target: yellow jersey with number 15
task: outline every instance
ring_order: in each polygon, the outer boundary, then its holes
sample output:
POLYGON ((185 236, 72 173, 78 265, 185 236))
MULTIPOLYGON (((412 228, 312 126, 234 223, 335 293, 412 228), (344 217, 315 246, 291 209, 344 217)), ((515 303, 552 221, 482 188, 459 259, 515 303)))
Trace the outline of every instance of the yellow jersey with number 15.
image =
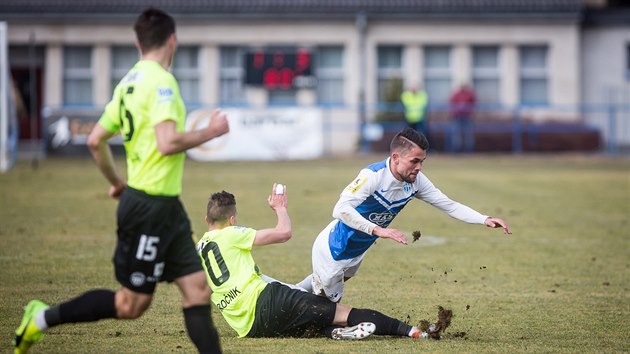
POLYGON ((176 79, 157 62, 148 60, 141 60, 131 69, 115 88, 112 99, 107 105, 98 123, 109 132, 120 132, 124 141, 127 163, 127 182, 129 186, 151 195, 178 196, 181 192, 181 186, 185 156, 184 152, 164 156, 158 151, 154 126, 169 119, 175 121, 177 132, 183 132, 185 128, 185 106, 180 94, 176 79))

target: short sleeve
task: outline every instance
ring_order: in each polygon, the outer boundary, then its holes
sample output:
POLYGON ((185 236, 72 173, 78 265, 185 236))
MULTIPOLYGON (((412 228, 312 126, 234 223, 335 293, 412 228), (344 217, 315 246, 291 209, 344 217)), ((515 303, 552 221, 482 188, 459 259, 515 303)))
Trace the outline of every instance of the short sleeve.
POLYGON ((251 228, 239 226, 232 226, 230 232, 231 241, 234 247, 245 250, 251 250, 253 246, 254 240, 255 240, 256 230, 251 228))
POLYGON ((146 107, 150 107, 149 116, 152 127, 166 120, 172 120, 176 121, 181 118, 178 112, 178 103, 180 100, 179 95, 180 95, 178 86, 176 81, 172 75, 165 75, 163 79, 159 80, 155 87, 153 87, 149 93, 149 103, 146 107))
POLYGON ((105 129, 110 132, 115 132, 120 130, 120 120, 118 116, 118 108, 119 106, 114 98, 106 106, 103 113, 100 118, 98 122, 105 129))

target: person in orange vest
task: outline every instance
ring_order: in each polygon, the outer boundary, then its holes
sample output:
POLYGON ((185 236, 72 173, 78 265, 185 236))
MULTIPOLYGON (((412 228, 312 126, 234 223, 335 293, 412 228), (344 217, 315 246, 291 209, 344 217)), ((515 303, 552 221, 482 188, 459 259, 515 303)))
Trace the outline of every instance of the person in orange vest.
POLYGON ((404 106, 404 113, 408 126, 421 133, 429 140, 429 131, 426 116, 426 111, 428 104, 428 94, 421 88, 416 88, 415 86, 411 86, 401 94, 401 101, 404 106))

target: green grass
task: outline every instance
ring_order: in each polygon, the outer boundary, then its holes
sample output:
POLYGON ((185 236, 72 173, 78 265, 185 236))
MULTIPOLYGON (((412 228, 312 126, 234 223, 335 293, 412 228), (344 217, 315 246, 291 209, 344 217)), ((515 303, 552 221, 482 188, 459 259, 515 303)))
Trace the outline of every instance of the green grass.
MULTIPOLYGON (((438 304, 453 310, 455 318, 443 341, 413 341, 405 338, 375 337, 360 342, 336 342, 325 339, 238 339, 214 308, 213 313, 225 353, 300 353, 523 352, 630 352, 630 160, 571 156, 495 156, 449 157, 439 155, 428 158, 424 173, 449 196, 480 211, 506 219, 515 233, 509 236, 483 226, 463 224, 421 202, 411 202, 392 225, 408 233, 419 229, 424 237, 406 247, 387 240, 379 241, 368 253, 358 275, 347 284, 344 303, 359 307, 370 307, 412 323, 436 317, 438 304), (453 333, 466 332, 465 337, 453 337, 453 333)), ((0 179, 0 346, 9 351, 12 333, 22 317, 22 308, 32 297, 54 304, 96 287, 116 288, 111 260, 115 239, 115 201, 106 197, 107 184, 89 159, 50 159, 43 161, 35 171, 25 160, 0 179)), ((310 272, 310 248, 317 233, 327 224, 340 191, 354 178, 360 168, 382 156, 370 156, 347 159, 289 162, 187 162, 183 198, 197 237, 204 232, 203 217, 207 198, 213 191, 228 190, 237 196, 240 224, 260 228, 275 226, 275 218, 265 201, 274 180, 288 185, 289 207, 294 227, 294 238, 287 243, 254 250, 254 256, 265 274, 294 283, 310 272)), ((137 321, 102 321, 98 323, 60 326, 49 330, 44 340, 33 348, 32 353, 81 352, 118 353, 194 352, 184 329, 178 290, 172 285, 159 285, 152 307, 137 321)))

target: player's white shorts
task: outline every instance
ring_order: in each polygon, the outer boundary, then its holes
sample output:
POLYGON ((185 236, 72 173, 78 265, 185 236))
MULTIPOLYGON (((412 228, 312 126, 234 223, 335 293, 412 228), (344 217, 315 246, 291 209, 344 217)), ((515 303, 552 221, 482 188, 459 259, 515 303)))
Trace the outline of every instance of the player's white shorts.
POLYGON ((351 259, 347 259, 338 261, 333 259, 328 242, 330 232, 338 221, 334 219, 328 226, 321 231, 314 243, 312 251, 313 274, 312 281, 313 293, 318 294, 324 293, 332 302, 338 302, 343 295, 344 287, 344 277, 351 277, 356 274, 364 256, 363 254, 351 259))

